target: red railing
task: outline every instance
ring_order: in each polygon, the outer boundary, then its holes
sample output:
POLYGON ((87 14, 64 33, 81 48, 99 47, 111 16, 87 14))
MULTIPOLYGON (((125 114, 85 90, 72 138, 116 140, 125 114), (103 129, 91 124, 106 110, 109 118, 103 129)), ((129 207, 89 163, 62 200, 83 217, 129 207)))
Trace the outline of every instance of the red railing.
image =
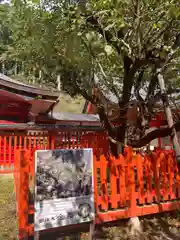
POLYGON ((33 201, 30 196, 30 190, 34 185, 34 154, 35 150, 40 149, 75 148, 83 148, 88 147, 93 148, 94 160, 94 180, 95 190, 94 194, 96 210, 96 224, 117 220, 123 218, 128 218, 134 216, 138 216, 172 210, 180 208, 180 180, 173 151, 164 151, 160 150, 144 156, 140 154, 136 154, 129 148, 126 149, 124 156, 120 155, 118 160, 109 155, 109 148, 106 136, 103 132, 96 132, 84 130, 56 130, 56 132, 38 131, 24 134, 20 133, 9 133, 5 132, 1 134, 0 141, 0 165, 8 167, 5 169, 1 169, 1 172, 14 172, 14 179, 16 195, 19 231, 19 239, 23 239, 34 234, 34 228, 33 223, 28 222, 28 215, 34 214, 33 201), (13 165, 13 170, 10 169, 13 165))
POLYGON ((0 173, 9 173, 13 171, 14 167, 14 147, 12 145, 12 136, 0 136, 0 173))
POLYGON ((93 147, 93 143, 98 136, 102 139, 99 143, 99 145, 103 151, 108 151, 107 142, 105 138, 105 134, 102 132, 97 133, 95 132, 83 130, 78 131, 74 130, 58 130, 55 132, 39 131, 35 131, 28 133, 19 133, 17 132, 9 133, 5 131, 2 133, 0 133, 0 173, 12 173, 14 170, 14 155, 16 150, 35 149, 42 149, 61 148, 78 147, 83 144, 84 145, 88 145, 89 141, 93 147))
MULTIPOLYGON (((108 146, 105 136, 101 133, 97 134, 90 134, 88 138, 81 134, 81 143, 75 141, 65 145, 61 137, 61 141, 56 141, 56 136, 51 137, 51 149, 64 147, 68 148, 83 147, 92 147, 94 154, 94 187, 95 185, 94 195, 96 210, 96 223, 99 224, 107 222, 135 216, 139 216, 178 209, 180 208, 180 179, 173 151, 158 151, 144 156, 135 153, 129 148, 125 149, 124 156, 120 155, 118 159, 108 155, 108 146)), ((29 189, 34 186, 34 151, 38 148, 33 148, 20 151, 16 151, 15 165, 15 169, 14 173, 15 177, 15 183, 17 195, 17 205, 19 220, 19 239, 24 239, 26 237, 34 234, 34 228, 33 223, 28 223, 28 215, 32 215, 34 213, 33 204, 30 204, 29 199, 29 189)))

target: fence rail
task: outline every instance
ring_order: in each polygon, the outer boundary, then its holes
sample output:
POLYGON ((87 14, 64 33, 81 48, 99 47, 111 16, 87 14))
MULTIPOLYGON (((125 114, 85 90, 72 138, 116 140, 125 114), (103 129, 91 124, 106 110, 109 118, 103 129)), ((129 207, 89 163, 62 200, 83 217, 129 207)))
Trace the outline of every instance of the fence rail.
MULTIPOLYGON (((96 213, 96 223, 100 224, 121 219, 126 218, 151 214, 178 209, 180 208, 180 178, 173 151, 161 151, 148 155, 142 156, 139 154, 135 155, 131 148, 126 148, 124 155, 120 155, 118 159, 111 156, 101 154, 95 146, 94 147, 94 187, 95 185, 94 194, 96 213)), ((19 239, 23 239, 28 235, 34 235, 34 227, 33 222, 28 222, 28 215, 34 215, 34 206, 32 197, 29 193, 29 189, 33 188, 34 184, 34 153, 35 149, 32 150, 26 150, 17 152, 15 161, 17 165, 15 167, 15 183, 17 191, 17 196, 19 223, 19 239)), ((90 141, 89 144, 81 145, 81 147, 89 147, 94 142, 90 141)), ((98 143, 95 138, 94 143, 98 143)))
POLYGON ((88 145, 88 142, 94 141, 97 137, 101 138, 102 144, 104 144, 103 151, 107 151, 107 145, 105 135, 102 131, 96 132, 94 128, 90 130, 86 128, 81 128, 81 130, 72 128, 65 129, 61 128, 54 131, 34 131, 32 130, 28 132, 11 132, 3 131, 0 135, 0 173, 8 173, 14 171, 14 156, 16 150, 37 149, 41 149, 64 148, 70 148, 81 147, 81 145, 88 145))
POLYGON ((92 131, 88 129, 73 129, 68 130, 62 129, 57 129, 54 131, 9 132, 5 131, 0 135, 0 166, 4 168, 0 172, 13 172, 15 185, 19 230, 19 239, 23 239, 34 234, 34 230, 33 221, 29 221, 34 213, 33 197, 30 190, 34 188, 34 151, 40 149, 77 148, 93 148, 94 160, 94 184, 95 188, 94 193, 96 212, 96 223, 99 224, 120 219, 172 210, 180 208, 180 178, 177 167, 175 157, 173 151, 164 151, 160 150, 147 155, 135 154, 130 148, 126 148, 124 155, 120 155, 118 159, 109 155, 109 144, 103 131, 92 131))

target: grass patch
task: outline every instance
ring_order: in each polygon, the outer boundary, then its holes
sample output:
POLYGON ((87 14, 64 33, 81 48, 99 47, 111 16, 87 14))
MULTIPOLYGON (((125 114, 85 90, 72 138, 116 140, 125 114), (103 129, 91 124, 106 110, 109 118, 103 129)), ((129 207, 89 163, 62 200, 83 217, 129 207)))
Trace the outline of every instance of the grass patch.
POLYGON ((54 111, 55 112, 69 112, 77 114, 80 113, 78 114, 82 113, 84 107, 85 101, 85 99, 81 97, 80 96, 75 98, 71 98, 70 95, 69 95, 65 93, 61 93, 60 95, 60 99, 59 103, 55 106, 54 111))
POLYGON ((14 189, 13 176, 8 174, 9 175, 0 175, 0 187, 1 185, 0 194, 0 240, 17 240, 17 226, 16 215, 15 196, 14 189))

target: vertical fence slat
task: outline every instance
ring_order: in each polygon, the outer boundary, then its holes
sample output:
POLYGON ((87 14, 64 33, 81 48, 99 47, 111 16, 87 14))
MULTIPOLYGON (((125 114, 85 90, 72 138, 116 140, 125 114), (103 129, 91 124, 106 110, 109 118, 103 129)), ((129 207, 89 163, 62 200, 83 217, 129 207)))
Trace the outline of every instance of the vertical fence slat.
POLYGON ((63 141, 63 145, 66 150, 67 148, 67 131, 64 132, 63 141))
POLYGON ((3 156, 4 154, 3 159, 3 163, 5 167, 7 163, 6 161, 7 153, 6 141, 7 143, 7 138, 8 137, 4 136, 3 141, 3 154, 4 152, 3 156))
POLYGON ((14 160, 15 158, 15 153, 17 149, 17 136, 15 132, 14 139, 14 160))
POLYGON ((73 146, 75 146, 74 142, 75 144, 76 134, 75 136, 75 131, 72 131, 71 136, 70 143, 71 141, 71 148, 74 149, 75 147, 73 146))
POLYGON ((20 184, 19 188, 20 188, 19 207, 18 211, 19 213, 18 226, 19 224, 19 239, 23 239, 27 238, 28 234, 28 203, 29 179, 29 171, 28 160, 26 156, 25 155, 25 151, 20 151, 20 160, 19 158, 20 164, 20 184))
POLYGON ((144 186, 143 171, 143 160, 140 154, 138 154, 136 158, 137 164, 137 171, 138 187, 138 194, 139 204, 144 204, 145 200, 144 197, 145 195, 144 190, 144 186))
POLYGON ((48 149, 49 147, 49 136, 47 135, 45 134, 47 133, 41 132, 39 134, 39 139, 40 143, 39 141, 40 149, 44 150, 42 149, 48 149))
POLYGON ((3 155, 2 142, 2 137, 0 135, 0 168, 2 164, 3 155))
POLYGON ((51 137, 45 133, 43 132, 40 133, 41 137, 41 143, 40 141, 41 145, 40 143, 41 149, 50 149, 51 144, 50 141, 51 137))
MULTIPOLYGON (((47 149, 51 149, 51 136, 48 132, 48 144, 47 149)), ((43 139, 43 146, 44 144, 44 137, 43 139)))
POLYGON ((93 173, 94 177, 93 175, 94 181, 94 198, 96 211, 98 214, 98 187, 97 183, 98 185, 97 178, 98 180, 97 171, 97 167, 98 167, 97 163, 97 159, 94 153, 93 155, 93 173))
POLYGON ((44 149, 43 148, 44 143, 43 145, 44 142, 44 133, 43 132, 39 132, 39 143, 40 149, 44 149))
POLYGON ((152 190, 152 177, 153 177, 151 164, 152 164, 150 160, 151 160, 149 156, 146 154, 145 158, 146 160, 146 167, 147 171, 146 169, 147 177, 147 201, 148 203, 152 203, 153 199, 152 190))
POLYGON ((167 201, 168 200, 169 190, 169 184, 168 177, 169 179, 168 168, 168 160, 166 156, 165 155, 164 153, 164 158, 162 160, 162 180, 163 192, 162 190, 163 194, 163 200, 167 201))
POLYGON ((19 150, 15 150, 14 155, 14 185, 16 200, 16 207, 17 211, 16 209, 18 219, 19 221, 19 205, 20 201, 19 203, 20 193, 20 152, 19 150))
POLYGON ((177 163, 176 164, 176 197, 179 198, 180 198, 180 174, 178 170, 177 163))
POLYGON ((22 135, 19 135, 19 149, 22 149, 22 135))
POLYGON ((118 205, 117 199, 118 201, 117 194, 117 169, 118 159, 114 158, 116 157, 111 157, 110 160, 110 169, 109 167, 110 175, 110 183, 111 199, 111 207, 114 209, 116 209, 118 205))
POLYGON ((161 182, 160 175, 160 166, 161 162, 162 154, 158 154, 160 155, 157 155, 157 158, 155 167, 155 171, 154 176, 155 184, 156 198, 158 203, 160 202, 161 198, 160 189, 161 191, 160 186, 160 180, 161 182))
POLYGON ((134 172, 134 168, 133 164, 129 164, 128 173, 129 182, 130 186, 130 193, 129 197, 130 203, 130 210, 129 208, 130 212, 129 210, 131 216, 135 216, 136 214, 136 202, 135 187, 135 181, 134 172))
POLYGON ((165 161, 165 155, 163 151, 160 155, 159 162, 160 160, 159 175, 160 191, 160 199, 162 202, 162 198, 164 200, 166 190, 165 185, 165 172, 164 174, 165 170, 165 166, 166 168, 165 161))
POLYGON ((38 131, 36 138, 37 136, 37 149, 41 149, 40 141, 41 135, 40 131, 39 133, 38 131))
POLYGON ((27 148, 27 135, 25 133, 24 138, 24 144, 23 149, 26 150, 27 148))
POLYGON ((9 164, 9 168, 11 168, 12 162, 12 136, 9 136, 9 140, 8 149, 8 164, 9 162, 8 166, 9 164))
POLYGON ((129 194, 128 192, 129 208, 129 212, 130 216, 135 216, 136 210, 136 200, 135 187, 135 183, 134 168, 135 162, 134 164, 134 159, 132 149, 128 148, 125 151, 125 160, 128 165, 128 174, 128 188, 129 194))
POLYGON ((31 145, 32 147, 31 142, 31 133, 29 133, 28 138, 28 149, 31 150, 31 145))
POLYGON ((176 197, 174 193, 174 163, 173 165, 174 161, 172 161, 172 155, 169 155, 168 158, 168 164, 169 180, 169 189, 170 197, 171 199, 175 199, 176 197))
POLYGON ((34 132, 33 137, 33 146, 34 150, 37 149, 37 143, 36 140, 37 142, 37 137, 36 132, 34 132))
POLYGON ((58 137, 59 141, 59 145, 61 149, 63 146, 63 132, 60 132, 59 135, 59 139, 58 137))
POLYGON ((0 147, 1 153, 2 157, 1 155, 1 159, 2 161, 3 153, 3 146, 2 141, 3 143, 3 138, 4 137, 0 136, 0 147))
POLYGON ((120 194, 120 207, 125 207, 126 205, 126 189, 125 174, 125 160, 123 156, 121 154, 119 157, 120 166, 119 164, 119 178, 120 194))
POLYGON ((51 135, 51 148, 52 150, 55 149, 55 136, 53 135, 51 135))
POLYGON ((107 178, 107 163, 106 159, 104 155, 103 154, 100 158, 100 173, 101 189, 101 208, 106 211, 108 210, 108 195, 107 178))

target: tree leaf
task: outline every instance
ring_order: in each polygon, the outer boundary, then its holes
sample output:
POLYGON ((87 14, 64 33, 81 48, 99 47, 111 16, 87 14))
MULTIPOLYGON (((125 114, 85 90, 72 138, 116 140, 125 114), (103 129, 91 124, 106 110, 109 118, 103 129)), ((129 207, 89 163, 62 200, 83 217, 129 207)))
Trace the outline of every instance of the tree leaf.
POLYGON ((108 45, 106 45, 104 49, 108 56, 112 54, 113 52, 113 50, 112 46, 108 45))

